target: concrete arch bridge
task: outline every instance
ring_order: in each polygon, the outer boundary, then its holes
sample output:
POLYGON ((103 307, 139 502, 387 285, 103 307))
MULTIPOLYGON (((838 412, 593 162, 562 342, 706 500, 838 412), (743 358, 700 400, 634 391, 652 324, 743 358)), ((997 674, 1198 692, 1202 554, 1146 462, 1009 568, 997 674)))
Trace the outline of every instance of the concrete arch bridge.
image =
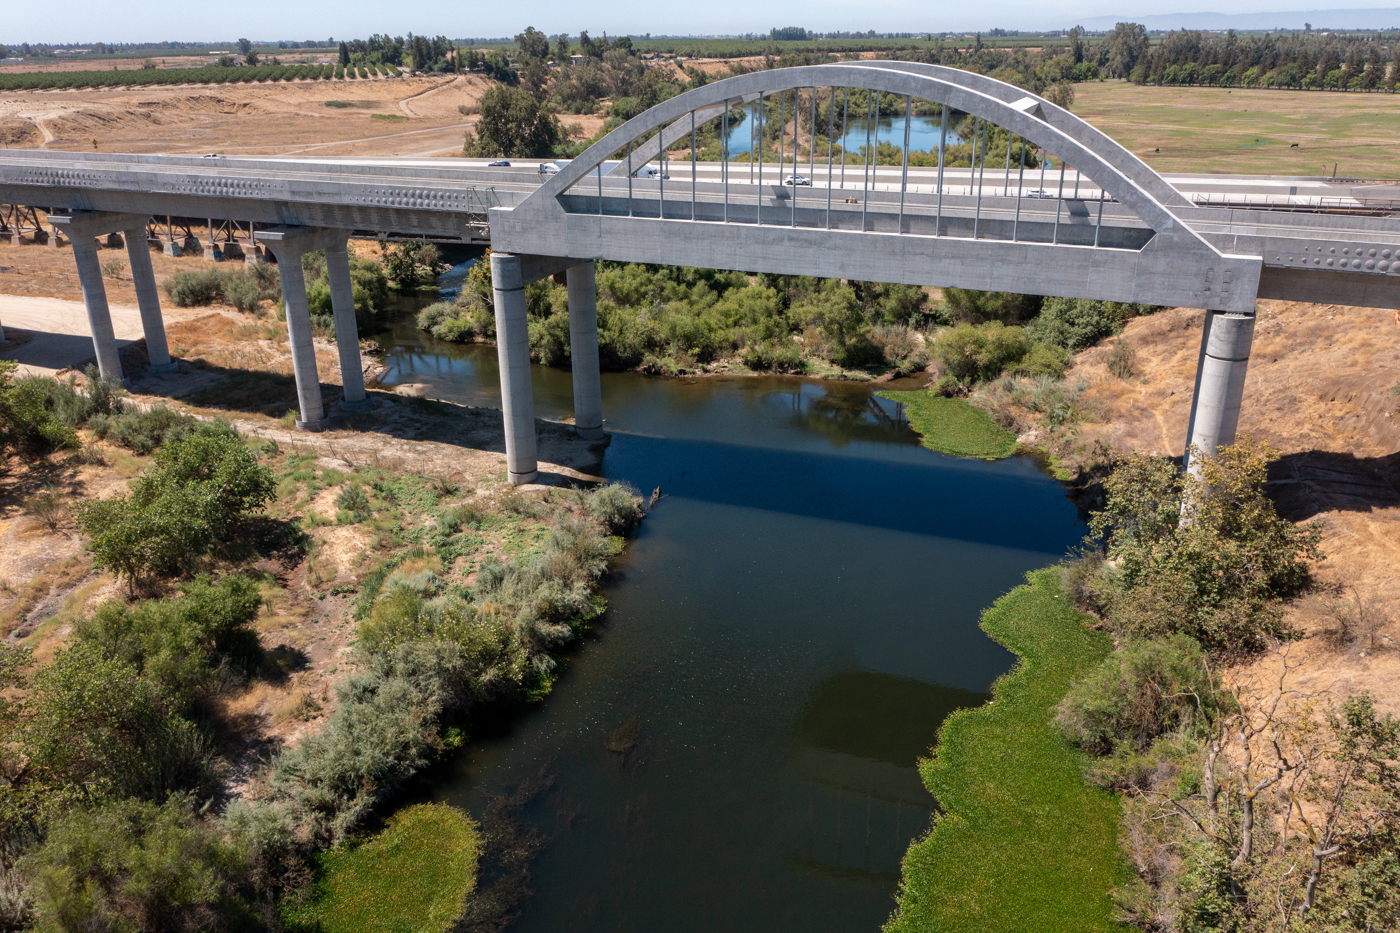
POLYGON ((219 218, 244 224, 280 261, 303 427, 316 430, 324 422, 299 257, 306 250, 326 248, 345 385, 344 408, 367 405, 360 373, 345 242, 351 234, 445 237, 490 243, 508 467, 516 484, 534 479, 537 463, 524 288, 530 281, 564 272, 568 284, 577 431, 588 437, 602 433, 593 262, 604 259, 1187 306, 1207 310, 1188 438, 1207 455, 1234 439, 1259 296, 1400 308, 1400 221, 1354 200, 1295 194, 1327 183, 1314 179, 1248 179, 1263 199, 1219 206, 1170 182, 1101 132, 1049 101, 990 78, 943 67, 897 62, 863 62, 779 69, 729 78, 680 94, 624 124, 553 174, 440 160, 276 160, 0 152, 0 202, 44 206, 73 243, 102 372, 121 378, 93 238, 126 230, 153 368, 170 363, 143 231, 151 215, 219 218), (857 117, 872 117, 876 96, 894 95, 909 116, 916 100, 938 104, 942 114, 937 168, 909 166, 907 138, 900 166, 873 166, 869 144, 860 163, 850 163, 828 140, 847 138, 853 90, 857 117), (759 103, 740 127, 767 141, 751 161, 701 162, 694 151, 703 126, 717 121, 720 146, 734 150, 734 108, 759 103), (950 110, 972 116, 971 168, 945 165, 950 110), (1026 170, 1014 139, 1050 155, 1055 169, 1026 170), (779 120, 763 126, 777 97, 779 120), (668 158, 676 148, 689 150, 685 161, 668 158))

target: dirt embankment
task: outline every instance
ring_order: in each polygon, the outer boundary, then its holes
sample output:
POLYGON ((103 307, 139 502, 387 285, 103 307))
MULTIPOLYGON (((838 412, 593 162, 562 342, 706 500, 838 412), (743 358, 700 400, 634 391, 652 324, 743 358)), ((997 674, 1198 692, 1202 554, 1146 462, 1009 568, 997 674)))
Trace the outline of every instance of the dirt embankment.
MULTIPOLYGON (((1318 591, 1290 607, 1290 619, 1308 636, 1291 650, 1290 664, 1301 662, 1292 683, 1305 692, 1326 689, 1338 697, 1370 690, 1385 711, 1400 713, 1400 481, 1400 328, 1393 311, 1275 301, 1261 302, 1239 430, 1276 447, 1283 455, 1272 467, 1268 489, 1284 517, 1322 524, 1325 559, 1317 566, 1318 591), (1345 618, 1359 616, 1375 633, 1360 643, 1340 648, 1331 637, 1345 618)), ((1070 376, 1093 384, 1082 398, 1093 419, 1078 429, 1087 448, 1099 440, 1118 451, 1181 456, 1199 351, 1203 311, 1173 309, 1129 322, 1122 337, 1135 347, 1138 375, 1126 380, 1109 375, 1105 363, 1113 342, 1080 354, 1070 376)), ((1271 658, 1258 662, 1260 676, 1278 660, 1271 658)))
POLYGON ((0 146, 15 148, 40 147, 57 150, 162 153, 219 152, 233 155, 292 154, 391 156, 450 155, 460 151, 464 131, 477 118, 463 114, 461 108, 470 109, 490 83, 482 77, 466 75, 412 78, 299 81, 267 83, 8 92, 0 101, 0 146))

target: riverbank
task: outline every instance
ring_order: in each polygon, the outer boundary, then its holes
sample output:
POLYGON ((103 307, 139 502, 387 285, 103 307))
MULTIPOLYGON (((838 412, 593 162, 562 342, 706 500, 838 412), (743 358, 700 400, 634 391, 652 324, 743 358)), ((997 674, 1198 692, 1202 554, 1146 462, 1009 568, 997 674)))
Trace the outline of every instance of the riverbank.
POLYGON ((1119 805, 1114 795, 1086 784, 1081 775, 1086 759, 1052 727, 1052 710, 1072 684, 1096 667, 1112 649, 1108 636, 1088 630, 1092 619, 1074 607, 1061 590, 1057 568, 1030 573, 1028 582, 1002 597, 983 615, 981 629, 1020 657, 1014 669, 994 684, 992 700, 986 706, 958 712, 946 719, 931 757, 921 762, 920 773, 939 807, 928 835, 914 844, 905 859, 897 912, 886 928, 887 933, 911 933, 924 930, 1013 933, 1079 933, 1115 930, 1112 891, 1131 874, 1119 849, 1119 805))

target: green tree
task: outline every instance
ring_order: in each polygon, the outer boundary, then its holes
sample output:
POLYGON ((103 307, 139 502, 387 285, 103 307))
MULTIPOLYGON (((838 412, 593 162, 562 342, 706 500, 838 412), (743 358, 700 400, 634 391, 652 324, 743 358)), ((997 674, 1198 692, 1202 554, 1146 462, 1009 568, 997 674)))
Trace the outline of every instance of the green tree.
POLYGON ((467 130, 463 153, 469 156, 542 158, 554 155, 564 141, 563 130, 556 116, 529 92, 498 84, 482 95, 479 105, 481 115, 474 128, 467 130))
POLYGON ((1189 635, 1211 651, 1232 653, 1258 650, 1267 638, 1286 636, 1279 600, 1296 592, 1310 580, 1310 562, 1320 558, 1321 526, 1297 526, 1280 517, 1263 491, 1269 461, 1278 452, 1247 437, 1220 449, 1214 458, 1192 458, 1201 468, 1182 475, 1169 461, 1136 455, 1120 462, 1104 484, 1107 506, 1090 520, 1091 535, 1103 542, 1115 567, 1109 571, 1110 619, 1122 632, 1161 637, 1178 631, 1189 635))
POLYGON ((125 579, 131 589, 148 577, 188 568, 218 545, 252 512, 272 498, 275 484, 269 467, 259 464, 236 433, 205 429, 170 441, 156 455, 154 468, 134 482, 130 495, 83 503, 74 510, 79 525, 90 538, 88 546, 97 564, 125 579))
POLYGON ((527 27, 522 33, 515 36, 519 58, 523 64, 533 62, 543 63, 548 59, 550 48, 550 43, 547 36, 533 27, 527 27))

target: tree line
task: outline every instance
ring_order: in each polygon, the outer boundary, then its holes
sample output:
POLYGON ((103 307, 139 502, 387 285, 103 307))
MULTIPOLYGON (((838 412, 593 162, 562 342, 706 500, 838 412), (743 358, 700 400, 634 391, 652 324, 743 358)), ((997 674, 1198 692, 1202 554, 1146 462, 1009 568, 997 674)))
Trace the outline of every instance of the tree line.
POLYGON ((1137 84, 1228 86, 1394 92, 1400 57, 1400 33, 1336 34, 1241 35, 1232 30, 1223 34, 1183 30, 1170 33, 1159 43, 1141 55, 1127 76, 1137 84))

